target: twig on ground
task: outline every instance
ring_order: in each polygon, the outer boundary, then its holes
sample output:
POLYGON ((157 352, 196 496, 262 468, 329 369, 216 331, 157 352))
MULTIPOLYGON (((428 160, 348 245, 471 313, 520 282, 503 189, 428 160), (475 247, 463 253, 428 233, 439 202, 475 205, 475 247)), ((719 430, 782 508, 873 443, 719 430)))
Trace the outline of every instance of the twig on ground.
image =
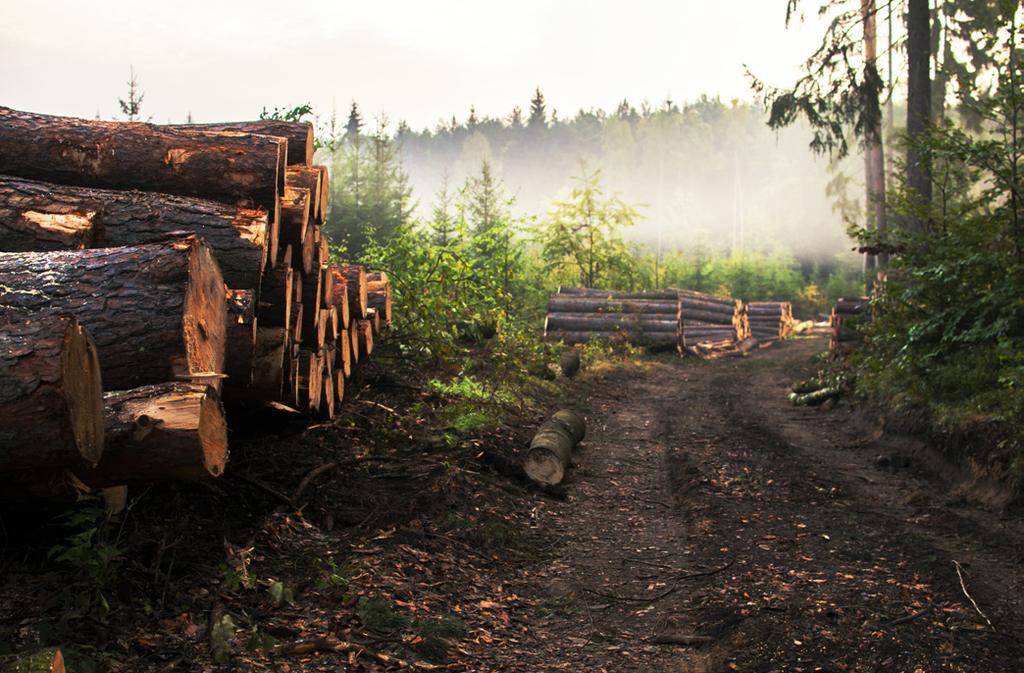
POLYGON ((912 621, 930 611, 932 605, 927 605, 919 610, 907 615, 892 620, 886 625, 890 626, 894 626, 912 621))
POLYGON ((236 479, 255 487, 291 506, 292 502, 290 498, 273 487, 258 479, 237 471, 234 472, 228 471, 226 477, 230 479, 236 479))
POLYGON ((297 503, 300 497, 308 487, 312 481, 322 474, 337 467, 337 463, 333 461, 329 461, 311 470, 300 482, 290 499, 293 506, 297 503))
POLYGON ((369 400, 358 400, 360 403, 379 408, 390 413, 394 415, 399 415, 397 411, 392 408, 386 406, 377 402, 369 400))
POLYGON ((995 634, 996 631, 994 625, 985 613, 980 608, 975 600, 968 591, 966 586, 961 564, 957 561, 953 560, 954 565, 960 582, 960 585, 964 594, 970 601, 976 611, 985 621, 995 634))
POLYGON ((648 597, 642 597, 622 596, 605 593, 585 587, 583 587, 584 591, 611 600, 623 602, 652 603, 662 600, 677 591, 682 581, 695 578, 714 575, 727 569, 735 563, 735 559, 721 567, 709 570, 681 575, 675 577, 672 586, 659 594, 648 597))
POLYGON ((309 654, 315 652, 327 651, 342 652, 355 652, 356 656, 363 655, 369 656, 382 664, 394 666, 401 668, 413 668, 425 670, 431 670, 444 669, 449 667, 435 665, 424 662, 415 661, 411 662, 400 658, 370 650, 359 644, 330 637, 321 637, 300 640, 277 646, 272 651, 272 656, 278 657, 283 656, 309 654))

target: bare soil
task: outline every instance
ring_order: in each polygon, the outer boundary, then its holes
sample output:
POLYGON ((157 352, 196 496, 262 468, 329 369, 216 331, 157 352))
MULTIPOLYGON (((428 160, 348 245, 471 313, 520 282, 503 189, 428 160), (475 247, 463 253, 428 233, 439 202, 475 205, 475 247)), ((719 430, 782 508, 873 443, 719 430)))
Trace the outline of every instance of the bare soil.
POLYGON ((975 484, 917 439, 891 435, 863 409, 845 402, 833 408, 795 408, 786 400, 789 384, 810 374, 823 343, 818 337, 774 345, 742 358, 706 362, 660 358, 589 370, 540 407, 527 407, 497 431, 444 443, 432 424, 413 421, 440 401, 415 384, 378 372, 346 402, 348 415, 337 423, 290 434, 234 438, 233 470, 213 487, 156 486, 146 492, 120 526, 120 571, 104 588, 113 610, 107 617, 81 616, 77 601, 93 586, 44 558, 59 532, 40 515, 6 511, 0 571, 0 648, 26 649, 38 643, 63 643, 81 671, 308 671, 434 669, 469 671, 798 671, 1015 672, 1024 670, 1023 526, 1018 515, 973 505, 975 484), (589 429, 564 488, 541 492, 521 479, 515 461, 535 425, 560 403, 586 411, 589 429), (233 628, 213 633, 226 614, 233 628))

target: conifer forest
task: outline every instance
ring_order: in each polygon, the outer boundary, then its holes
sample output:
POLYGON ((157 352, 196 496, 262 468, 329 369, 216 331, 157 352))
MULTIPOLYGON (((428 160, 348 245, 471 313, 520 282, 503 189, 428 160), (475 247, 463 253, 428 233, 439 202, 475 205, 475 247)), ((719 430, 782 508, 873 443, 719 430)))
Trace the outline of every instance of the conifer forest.
POLYGON ((355 672, 1016 673, 1024 669, 1024 6, 1016 0, 640 0, 411 1, 281 4, 68 2, 46 7, 6 0, 0 27, 0 673, 355 672))

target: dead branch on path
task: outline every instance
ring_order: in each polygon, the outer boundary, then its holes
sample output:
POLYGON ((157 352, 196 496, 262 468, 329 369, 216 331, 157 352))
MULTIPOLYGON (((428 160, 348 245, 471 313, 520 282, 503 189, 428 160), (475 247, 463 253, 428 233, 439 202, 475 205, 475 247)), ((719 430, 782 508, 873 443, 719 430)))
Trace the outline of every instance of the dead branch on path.
POLYGON ((957 561, 953 560, 954 565, 960 582, 960 585, 964 594, 970 601, 976 611, 985 621, 995 634, 996 630, 991 621, 980 608, 976 601, 967 590, 961 564, 957 561))
POLYGON ((732 560, 723 566, 706 571, 691 573, 680 575, 674 578, 672 586, 659 594, 651 597, 642 597, 620 596, 601 592, 587 587, 583 587, 584 591, 607 599, 622 602, 653 603, 661 600, 676 592, 680 586, 681 582, 685 580, 714 575, 727 569, 734 565, 735 560, 732 560))

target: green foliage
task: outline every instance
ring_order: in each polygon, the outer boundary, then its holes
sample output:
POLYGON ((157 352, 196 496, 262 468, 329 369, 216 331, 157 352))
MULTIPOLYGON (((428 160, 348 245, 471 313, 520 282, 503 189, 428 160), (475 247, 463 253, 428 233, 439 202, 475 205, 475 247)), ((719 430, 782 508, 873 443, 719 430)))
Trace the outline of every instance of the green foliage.
POLYGON ((350 116, 350 129, 343 138, 330 142, 331 194, 324 230, 335 241, 346 248, 357 260, 373 245, 384 245, 410 223, 412 204, 408 177, 402 167, 395 141, 387 132, 387 119, 381 119, 374 133, 368 136, 360 132, 361 119, 354 121, 350 116))
POLYGON ((575 274, 578 284, 584 287, 610 287, 622 284, 618 280, 631 275, 634 260, 622 236, 622 230, 634 225, 639 215, 635 207, 625 204, 618 195, 605 196, 601 183, 601 170, 591 170, 581 161, 580 174, 573 179, 575 183, 567 200, 556 201, 539 235, 547 268, 550 272, 568 267, 575 274))
POLYGON ((238 629, 230 614, 224 614, 218 621, 214 622, 211 628, 211 651, 214 662, 220 664, 224 664, 228 662, 230 658, 232 650, 232 642, 238 629))
POLYGON ((502 187, 485 162, 479 175, 469 179, 460 192, 457 213, 453 216, 447 207, 447 192, 443 193, 433 221, 419 225, 408 223, 399 226, 386 241, 370 241, 361 259, 370 267, 387 269, 392 280, 396 332, 401 336, 394 339, 406 356, 419 361, 449 361, 457 358, 469 345, 482 342, 504 329, 508 322, 514 294, 522 291, 522 246, 517 237, 520 222, 509 215, 508 199, 502 196, 502 187))
POLYGON ((123 550, 119 543, 121 528, 117 521, 107 512, 99 498, 87 497, 58 519, 67 531, 66 537, 48 551, 48 557, 75 570, 76 578, 68 587, 66 598, 69 604, 65 610, 66 617, 93 617, 105 623, 111 609, 109 598, 112 583, 123 561, 123 550))
POLYGON ((281 108, 275 107, 269 112, 265 106, 261 111, 259 117, 260 119, 271 120, 295 122, 304 121, 304 118, 313 114, 313 110, 310 104, 306 103, 301 105, 289 108, 285 107, 281 108))
POLYGON ((924 140, 935 164, 936 200, 923 212, 914 208, 901 190, 894 201, 898 217, 918 217, 929 223, 926 231, 916 234, 898 233, 884 239, 863 231, 857 232, 864 242, 896 251, 889 280, 873 300, 875 320, 865 327, 865 351, 859 368, 861 387, 903 403, 925 405, 953 427, 989 420, 999 421, 1012 431, 1013 441, 1024 447, 1024 395, 1020 394, 1024 379, 1024 302, 1019 289, 1024 286, 1024 184, 1019 161, 1024 152, 1024 94, 1022 65, 1011 49, 1011 62, 1003 69, 995 97, 976 108, 986 132, 977 136, 949 125, 936 129, 924 140))

